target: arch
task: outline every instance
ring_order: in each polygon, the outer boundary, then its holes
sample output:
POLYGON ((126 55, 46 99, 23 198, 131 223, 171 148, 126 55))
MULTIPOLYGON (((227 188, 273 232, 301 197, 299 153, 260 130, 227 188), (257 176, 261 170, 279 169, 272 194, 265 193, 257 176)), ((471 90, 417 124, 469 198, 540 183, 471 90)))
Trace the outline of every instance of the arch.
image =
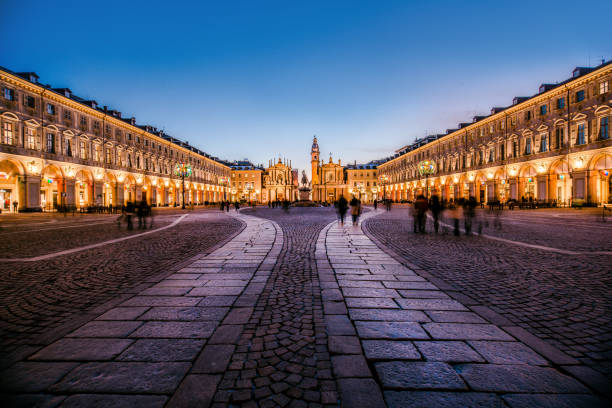
POLYGON ((56 126, 52 124, 53 125, 50 125, 46 126, 46 129, 58 132, 59 130, 56 126))
POLYGON ((86 168, 82 168, 77 171, 75 175, 75 179, 79 182, 90 182, 93 178, 93 176, 90 170, 86 168))
POLYGON ((497 180, 501 180, 505 178, 505 172, 504 170, 500 168, 501 169, 497 169, 494 174, 494 179, 497 180))
POLYGON ((535 168, 532 164, 527 164, 523 166, 522 166, 520 170, 519 171, 519 176, 522 177, 534 177, 538 174, 535 168))
POLYGON ((591 170, 604 170, 612 168, 612 154, 604 152, 595 155, 591 160, 588 167, 591 170))
POLYGON ((569 173, 569 168, 566 160, 560 159, 559 159, 551 163, 551 164, 549 168, 549 174, 553 175, 556 174, 560 174, 569 173))
POLYGON ((487 179, 485 174, 481 172, 478 172, 475 176, 475 182, 479 183, 483 181, 485 181, 485 183, 487 179))
POLYGON ((14 174, 25 175, 25 166, 18 160, 11 158, 6 158, 1 160, 0 161, 0 170, 10 175, 14 170, 14 174))
POLYGON ((116 178, 114 174, 110 172, 105 173, 104 182, 113 184, 116 183, 116 178))
POLYGON ((3 114, 2 112, 2 117, 7 120, 14 121, 19 121, 19 120, 18 116, 11 112, 4 112, 3 114))
POLYGON ((64 178, 64 176, 63 172, 60 167, 53 164, 47 164, 49 165, 45 166, 41 172, 41 177, 49 176, 57 178, 64 178))
POLYGON ((607 105, 603 105, 595 109, 594 113, 597 115, 610 113, 610 112, 612 109, 607 105))

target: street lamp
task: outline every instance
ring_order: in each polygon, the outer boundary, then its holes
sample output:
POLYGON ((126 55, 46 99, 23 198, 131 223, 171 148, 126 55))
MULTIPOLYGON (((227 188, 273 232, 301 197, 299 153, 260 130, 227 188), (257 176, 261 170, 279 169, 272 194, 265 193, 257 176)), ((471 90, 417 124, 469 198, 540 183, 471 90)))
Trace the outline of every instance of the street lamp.
POLYGON ((177 163, 175 167, 175 174, 180 177, 181 177, 182 181, 182 209, 185 209, 185 179, 186 177, 190 177, 192 173, 192 169, 190 164, 182 163, 177 163))
POLYGON ((385 174, 382 175, 378 177, 383 186, 383 201, 386 201, 386 184, 388 183, 389 179, 389 177, 385 174))

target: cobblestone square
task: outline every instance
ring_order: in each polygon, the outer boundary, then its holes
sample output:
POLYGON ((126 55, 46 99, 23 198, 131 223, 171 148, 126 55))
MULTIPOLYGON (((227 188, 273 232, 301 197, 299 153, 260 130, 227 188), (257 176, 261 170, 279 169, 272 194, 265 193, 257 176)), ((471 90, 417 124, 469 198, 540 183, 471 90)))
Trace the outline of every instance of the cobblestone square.
POLYGON ((400 205, 389 211, 367 209, 359 226, 339 225, 333 208, 251 208, 223 213, 216 209, 160 212, 153 230, 119 231, 111 216, 14 219, 0 230, 7 245, 4 255, 19 247, 14 259, 1 259, 2 287, 0 309, 2 368, 0 389, 9 406, 77 406, 346 407, 469 406, 504 407, 549 406, 594 407, 609 404, 611 373, 610 267, 612 255, 607 244, 612 228, 587 210, 540 210, 507 212, 500 231, 485 227, 491 216, 485 211, 478 214, 483 226, 482 235, 457 237, 447 232, 414 234, 408 208, 400 205), (47 247, 28 237, 41 233, 54 244, 47 247))

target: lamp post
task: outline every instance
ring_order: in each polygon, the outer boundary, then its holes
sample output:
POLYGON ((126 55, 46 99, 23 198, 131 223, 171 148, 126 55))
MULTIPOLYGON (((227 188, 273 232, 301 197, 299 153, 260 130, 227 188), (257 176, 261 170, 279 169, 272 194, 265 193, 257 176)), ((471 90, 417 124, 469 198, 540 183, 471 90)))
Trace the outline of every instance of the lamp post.
POLYGON ((383 201, 386 201, 386 184, 388 183, 389 179, 389 177, 385 174, 384 174, 380 176, 379 179, 383 187, 383 201))
POLYGON ((190 164, 182 163, 177 163, 175 169, 175 173, 176 175, 181 177, 182 181, 182 209, 185 209, 185 179, 186 177, 190 177, 192 173, 192 169, 190 164))

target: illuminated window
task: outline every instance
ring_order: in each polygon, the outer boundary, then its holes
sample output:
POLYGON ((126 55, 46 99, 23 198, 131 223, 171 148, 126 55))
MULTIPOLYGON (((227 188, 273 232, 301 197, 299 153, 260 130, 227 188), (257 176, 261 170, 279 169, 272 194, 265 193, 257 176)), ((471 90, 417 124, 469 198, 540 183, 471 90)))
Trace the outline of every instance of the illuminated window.
POLYGON ((4 122, 3 125, 3 130, 2 141, 5 145, 6 144, 12 145, 14 142, 14 124, 12 123, 4 122))
POLYGON ((80 158, 84 160, 88 159, 87 158, 87 147, 86 142, 82 141, 80 143, 80 158))
POLYGON ((26 128, 26 148, 31 149, 35 149, 36 147, 36 138, 34 129, 28 128, 26 128))
POLYGON ((47 146, 47 152, 54 153, 55 153, 55 137, 53 133, 47 133, 47 140, 46 138, 47 146))
POLYGON ((600 94, 603 94, 608 92, 609 90, 609 82, 607 81, 605 81, 600 83, 600 94))

